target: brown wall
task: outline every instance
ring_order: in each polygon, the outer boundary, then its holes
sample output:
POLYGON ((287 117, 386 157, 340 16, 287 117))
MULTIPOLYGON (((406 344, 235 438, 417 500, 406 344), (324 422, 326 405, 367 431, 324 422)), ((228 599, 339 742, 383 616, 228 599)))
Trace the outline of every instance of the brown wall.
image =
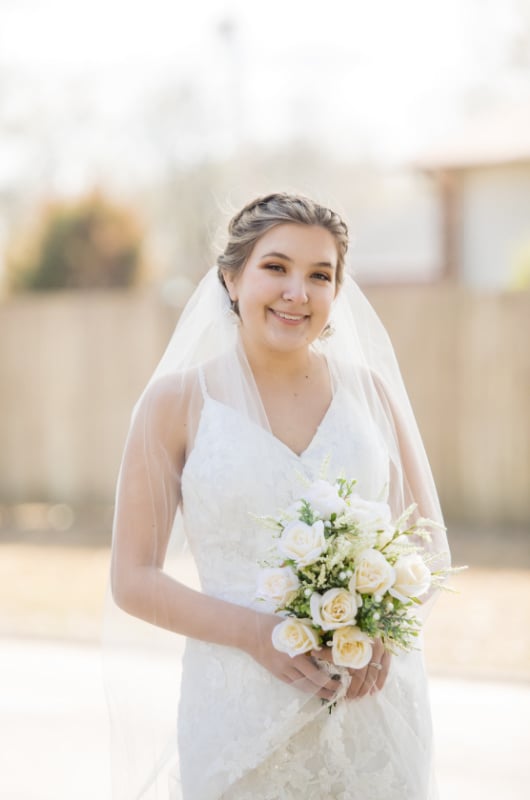
POLYGON ((450 285, 372 289, 367 293, 389 330, 425 442, 445 513, 448 517, 496 522, 509 521, 522 523, 530 521, 530 315, 530 293, 479 293, 450 285))
MULTIPOLYGON (((131 407, 160 355, 177 316, 153 294, 136 292, 30 295, 0 304, 0 501, 50 500, 70 503, 111 502, 131 407)), ((530 522, 530 357, 530 294, 477 294, 454 286, 375 287, 366 291, 390 332, 429 455, 447 517, 498 522, 530 522)))

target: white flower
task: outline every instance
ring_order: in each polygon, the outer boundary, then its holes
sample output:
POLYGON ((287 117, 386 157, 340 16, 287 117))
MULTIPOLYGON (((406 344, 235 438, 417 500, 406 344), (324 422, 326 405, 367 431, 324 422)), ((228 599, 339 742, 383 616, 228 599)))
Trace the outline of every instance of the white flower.
POLYGON ((377 538, 377 545, 378 549, 381 549, 387 545, 391 541, 393 537, 396 532, 394 528, 391 524, 387 523, 383 523, 378 529, 377 538))
POLYGON ((387 531, 391 525, 391 510, 387 503, 366 500, 355 494, 348 499, 348 518, 355 521, 359 528, 365 533, 374 533, 379 530, 387 531))
POLYGON ((374 549, 369 548, 361 552, 356 561, 356 566, 354 574, 350 580, 349 587, 350 591, 356 591, 362 594, 382 595, 393 585, 395 578, 395 570, 388 562, 382 553, 374 549))
POLYGON ((302 504, 300 500, 297 500, 289 505, 287 509, 281 513, 279 517, 277 517, 277 521, 280 525, 285 526, 292 522, 293 520, 297 520, 302 509, 302 504))
POLYGON ((407 598, 414 597, 418 597, 426 593, 431 585, 431 572, 419 554, 415 553, 411 553, 402 556, 398 559, 395 565, 395 570, 396 576, 393 590, 407 598))
POLYGON ((322 595, 315 591, 311 596, 310 605, 311 614, 314 624, 326 631, 334 630, 354 623, 360 602, 360 598, 356 595, 342 588, 334 588, 328 590, 322 595))
POLYGON ((258 587, 257 596, 268 603, 268 607, 274 610, 279 607, 284 606, 290 601, 300 585, 298 578, 290 566, 275 568, 266 568, 262 569, 258 579, 258 587))
POLYGON ((299 568, 314 563, 327 548, 323 522, 319 520, 310 526, 300 521, 293 521, 286 526, 278 542, 278 550, 285 558, 294 560, 299 568))
POLYGON ((370 638, 356 626, 351 626, 337 629, 333 634, 332 649, 332 657, 335 665, 358 669, 365 667, 370 661, 372 657, 372 644, 370 638))
POLYGON ((289 617, 274 627, 272 634, 272 641, 274 646, 278 651, 286 653, 291 657, 308 652, 314 649, 319 649, 319 643, 315 631, 312 629, 310 620, 301 620, 293 617, 289 617))
POLYGON ((317 514, 324 519, 329 519, 332 514, 340 515, 346 510, 346 504, 343 498, 339 495, 337 487, 324 480, 318 480, 311 484, 302 496, 302 499, 306 500, 317 514))

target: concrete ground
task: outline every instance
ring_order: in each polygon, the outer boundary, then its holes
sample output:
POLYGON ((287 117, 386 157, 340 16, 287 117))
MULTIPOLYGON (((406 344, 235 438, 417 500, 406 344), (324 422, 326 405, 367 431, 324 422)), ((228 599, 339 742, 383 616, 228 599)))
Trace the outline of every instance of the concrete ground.
MULTIPOLYGON (((2 763, 0 771, 0 797, 5 800, 110 800, 110 778, 107 716, 102 682, 100 649, 93 645, 71 644, 47 640, 5 639, 0 645, 0 671, 3 690, 0 695, 0 732, 2 763)), ((525 800, 529 797, 530 775, 530 684, 433 678, 430 685, 435 735, 437 774, 441 800, 525 800)))
MULTIPOLYGON (((101 525, 101 535, 94 537, 96 527, 91 519, 64 532, 14 526, 4 512, 4 526, 0 525, 0 768, 0 800, 110 800, 109 739, 98 641, 109 565, 108 521, 101 525)), ((429 670, 440 800, 526 800, 530 795, 530 541, 529 530, 465 525, 449 527, 454 563, 471 565, 469 570, 453 580, 458 594, 443 594, 436 603, 425 629, 426 664, 429 670)))

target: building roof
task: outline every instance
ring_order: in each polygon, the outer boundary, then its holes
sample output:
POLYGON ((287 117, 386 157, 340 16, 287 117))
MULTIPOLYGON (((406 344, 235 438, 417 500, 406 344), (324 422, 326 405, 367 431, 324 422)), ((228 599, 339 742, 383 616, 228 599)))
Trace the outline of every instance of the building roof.
POLYGON ((500 109, 467 119, 457 131, 421 153, 414 161, 414 166, 422 170, 431 171, 446 169, 465 169, 525 162, 530 163, 530 101, 526 106, 500 109))

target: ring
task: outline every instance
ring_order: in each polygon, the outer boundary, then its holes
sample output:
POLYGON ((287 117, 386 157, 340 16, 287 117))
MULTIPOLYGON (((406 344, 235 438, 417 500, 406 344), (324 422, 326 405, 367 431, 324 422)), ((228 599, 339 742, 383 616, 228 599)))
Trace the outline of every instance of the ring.
POLYGON ((373 662, 370 662, 369 666, 375 667, 376 669, 380 671, 383 667, 382 664, 373 662))

